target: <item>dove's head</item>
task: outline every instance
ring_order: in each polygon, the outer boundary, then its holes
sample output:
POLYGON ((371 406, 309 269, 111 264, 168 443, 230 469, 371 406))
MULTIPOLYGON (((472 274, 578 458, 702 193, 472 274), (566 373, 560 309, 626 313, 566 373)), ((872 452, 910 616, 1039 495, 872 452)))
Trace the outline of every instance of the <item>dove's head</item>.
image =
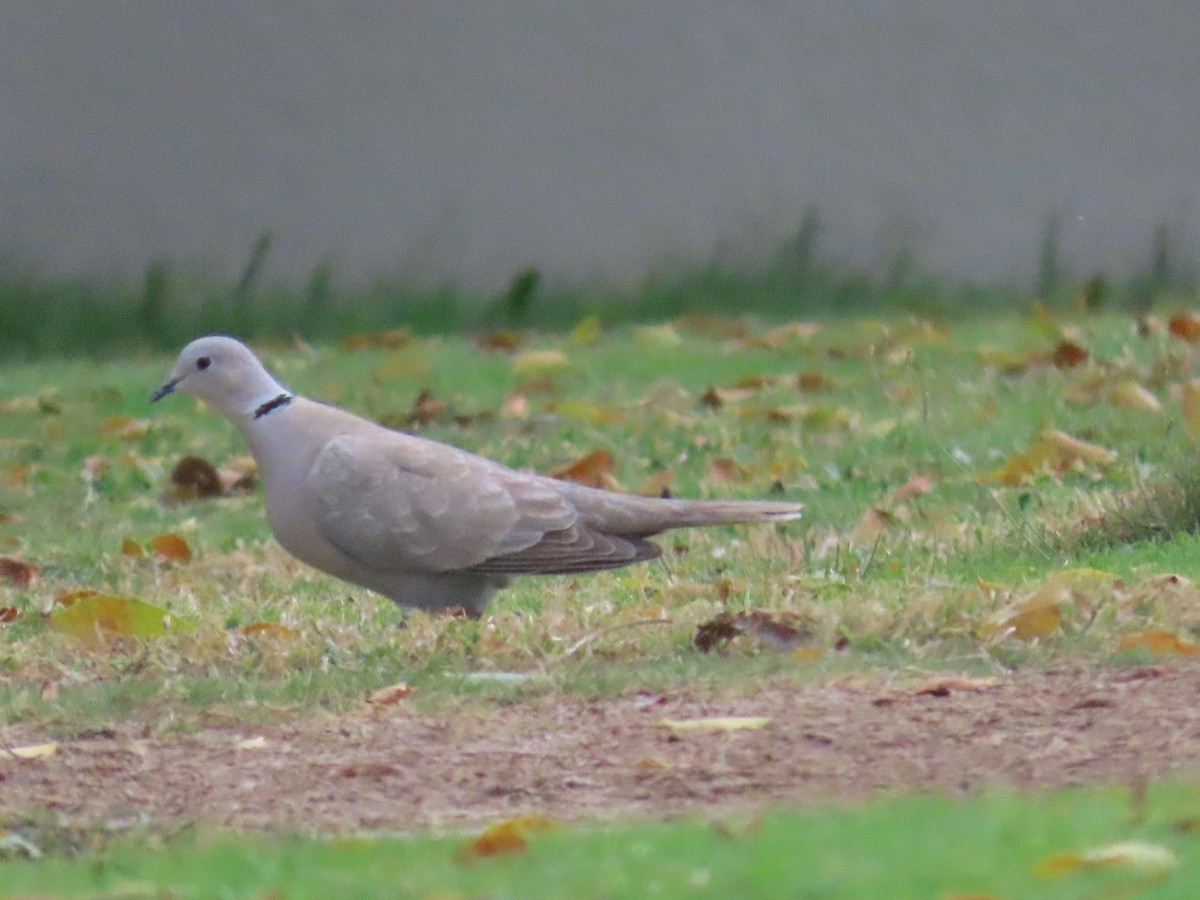
POLYGON ((271 403, 278 405, 291 399, 290 393, 280 386, 249 348, 233 338, 222 336, 196 338, 183 349, 166 381, 151 397, 152 403, 176 391, 194 395, 218 411, 230 417, 251 416, 271 403))

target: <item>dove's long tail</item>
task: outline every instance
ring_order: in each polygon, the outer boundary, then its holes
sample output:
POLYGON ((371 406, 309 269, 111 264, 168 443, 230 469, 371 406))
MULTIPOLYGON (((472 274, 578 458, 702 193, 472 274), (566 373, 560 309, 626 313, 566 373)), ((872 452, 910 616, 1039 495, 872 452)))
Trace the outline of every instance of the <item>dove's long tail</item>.
POLYGON ((666 499, 623 494, 566 485, 564 491, 580 512, 582 521, 589 527, 608 534, 643 538, 672 528, 740 523, 780 521, 800 518, 804 505, 794 502, 747 500, 702 500, 666 499))

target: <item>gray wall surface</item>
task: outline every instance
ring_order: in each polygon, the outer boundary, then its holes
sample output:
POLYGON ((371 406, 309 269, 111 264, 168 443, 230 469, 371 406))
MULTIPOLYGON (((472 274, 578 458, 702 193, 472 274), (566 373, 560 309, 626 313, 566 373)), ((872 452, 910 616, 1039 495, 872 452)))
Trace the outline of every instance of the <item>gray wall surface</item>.
POLYGON ((560 277, 629 279, 668 262, 765 253, 815 203, 826 226, 821 249, 874 265, 908 249, 934 271, 983 279, 1030 279, 1048 216, 1060 215, 1063 262, 1074 271, 1125 271, 1148 262, 1154 227, 1170 227, 1175 256, 1195 260, 1199 246, 1195 207, 1200 177, 1200 5, 1193 0, 1105 4, 1075 0, 689 0, 464 0, 316 3, 303 0, 13 0, 0 8, 0 259, 58 274, 134 274, 155 260, 196 264, 223 276, 238 272, 264 228, 277 235, 265 274, 301 282, 322 261, 332 260, 339 280, 397 276, 494 288, 527 263, 560 277))

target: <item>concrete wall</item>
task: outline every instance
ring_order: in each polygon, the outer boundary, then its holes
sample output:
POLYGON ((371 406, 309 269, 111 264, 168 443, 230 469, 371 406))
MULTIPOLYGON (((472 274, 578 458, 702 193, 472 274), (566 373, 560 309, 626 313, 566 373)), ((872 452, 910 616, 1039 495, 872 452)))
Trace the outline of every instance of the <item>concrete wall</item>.
POLYGON ((664 261, 763 251, 797 224, 806 206, 818 204, 825 222, 824 249, 878 263, 907 248, 935 270, 980 278, 1031 278, 1047 216, 1060 214, 1064 262, 1079 271, 1124 269, 1147 262, 1155 225, 1169 225, 1177 258, 1200 256, 1195 204, 1200 183, 1200 6, 1192 0, 1091 4, 1076 0, 690 0, 686 4, 646 0, 398 0, 394 2, 13 0, 0 7, 0 258, 57 273, 137 273, 152 260, 184 261, 235 274, 264 228, 277 235, 266 273, 299 281, 326 259, 344 280, 395 274, 495 287, 528 262, 569 278, 630 278, 664 261))

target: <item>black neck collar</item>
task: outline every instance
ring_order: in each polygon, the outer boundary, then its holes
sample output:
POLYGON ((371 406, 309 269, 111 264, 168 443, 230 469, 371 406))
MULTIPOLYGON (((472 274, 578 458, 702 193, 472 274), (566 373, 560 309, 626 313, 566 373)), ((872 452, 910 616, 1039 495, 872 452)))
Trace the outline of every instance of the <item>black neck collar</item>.
POLYGON ((292 395, 284 392, 258 406, 253 413, 253 418, 256 420, 261 418, 276 410, 286 406, 294 399, 292 395))

